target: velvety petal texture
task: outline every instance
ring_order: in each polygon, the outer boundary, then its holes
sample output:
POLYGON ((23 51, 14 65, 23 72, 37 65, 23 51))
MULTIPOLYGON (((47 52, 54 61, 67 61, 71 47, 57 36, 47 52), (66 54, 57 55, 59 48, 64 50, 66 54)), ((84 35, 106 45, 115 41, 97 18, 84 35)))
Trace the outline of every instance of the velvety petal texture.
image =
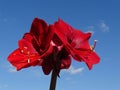
MULTIPOLYGON (((89 69, 91 69, 93 64, 97 64, 100 60, 99 56, 92 50, 91 49, 88 41, 91 36, 91 33, 85 33, 81 32, 83 31, 77 30, 73 28, 62 20, 60 18, 57 23, 56 21, 54 25, 55 29, 56 30, 54 30, 57 37, 61 40, 64 45, 64 46, 66 49, 72 56, 75 60, 79 61, 83 61, 87 64, 89 69)), ((56 40, 55 42, 57 42, 56 40)))
POLYGON ((48 75, 54 69, 58 74, 58 76, 61 69, 67 69, 70 67, 71 63, 71 60, 72 56, 75 60, 79 61, 82 61, 86 63, 89 69, 93 69, 92 68, 93 65, 98 63, 100 60, 99 56, 95 53, 93 49, 90 48, 89 41, 90 36, 91 38, 91 33, 85 33, 79 30, 75 29, 60 19, 52 25, 48 25, 44 20, 37 18, 35 18, 32 23, 31 27, 30 32, 24 34, 23 38, 18 41, 18 48, 14 51, 8 56, 8 60, 12 65, 16 67, 17 70, 22 70, 20 69, 26 68, 32 66, 42 66, 42 69, 45 75, 48 75))
POLYGON ((31 66, 35 66, 39 64, 40 66, 42 62, 42 59, 41 61, 40 56, 35 50, 32 45, 32 44, 27 41, 23 39, 19 41, 19 48, 12 52, 8 57, 8 59, 12 65, 16 67, 17 70, 19 70, 23 68, 26 68, 31 66))

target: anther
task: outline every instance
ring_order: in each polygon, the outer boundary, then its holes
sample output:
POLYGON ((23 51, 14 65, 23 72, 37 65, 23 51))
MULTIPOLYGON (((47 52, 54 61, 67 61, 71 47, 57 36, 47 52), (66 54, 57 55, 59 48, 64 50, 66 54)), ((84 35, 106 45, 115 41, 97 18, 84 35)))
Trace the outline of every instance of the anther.
POLYGON ((38 59, 38 61, 41 61, 41 59, 38 59))
POLYGON ((30 63, 30 59, 28 59, 28 63, 30 63))
POLYGON ((94 44, 93 49, 94 50, 96 46, 96 44, 98 40, 94 40, 94 44))
POLYGON ((52 46, 56 46, 56 44, 52 41, 50 42, 52 46))
POLYGON ((30 53, 28 50, 27 54, 29 55, 30 53))
POLYGON ((96 46, 96 44, 98 40, 94 40, 94 45, 89 47, 92 49, 90 50, 94 50, 96 46))
POLYGON ((25 46, 24 49, 25 49, 29 48, 25 46))
POLYGON ((22 54, 24 51, 25 50, 21 50, 22 54))

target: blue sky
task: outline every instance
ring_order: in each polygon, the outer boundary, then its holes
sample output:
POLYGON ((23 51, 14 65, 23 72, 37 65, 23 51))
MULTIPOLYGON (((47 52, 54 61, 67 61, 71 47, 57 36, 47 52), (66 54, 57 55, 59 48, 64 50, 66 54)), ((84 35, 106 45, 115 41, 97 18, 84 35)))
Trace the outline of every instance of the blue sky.
POLYGON ((62 0, 0 0, 0 90, 47 90, 49 89, 50 75, 47 76, 42 73, 41 67, 32 67, 16 72, 15 70, 6 59, 9 54, 18 47, 17 45, 17 41, 22 38, 22 37, 24 33, 29 31, 32 21, 35 17, 38 17, 44 19, 48 24, 53 23, 60 17, 61 18, 75 28, 80 29, 85 32, 90 31, 93 33, 93 34, 90 40, 90 44, 93 44, 94 39, 97 39, 98 41, 95 51, 100 55, 101 59, 100 63, 94 66, 92 70, 89 71, 87 67, 84 63, 80 63, 73 60, 71 67, 69 70, 62 70, 60 74, 61 78, 58 78, 56 90, 120 90, 120 62, 119 58, 120 54, 120 39, 119 41, 120 35, 120 1, 118 0, 62 0))

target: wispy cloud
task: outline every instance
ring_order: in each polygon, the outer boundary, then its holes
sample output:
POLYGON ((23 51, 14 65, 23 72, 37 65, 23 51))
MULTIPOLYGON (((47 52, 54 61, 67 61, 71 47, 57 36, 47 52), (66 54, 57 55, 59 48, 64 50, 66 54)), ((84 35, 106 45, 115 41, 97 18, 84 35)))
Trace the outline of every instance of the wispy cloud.
POLYGON ((74 68, 72 65, 67 71, 68 73, 73 74, 79 74, 85 69, 83 67, 79 68, 74 68))
POLYGON ((96 22, 96 24, 92 25, 86 27, 85 30, 87 30, 87 31, 92 33, 93 34, 94 34, 96 30, 100 30, 102 32, 109 32, 110 28, 106 22, 104 21, 106 20, 98 20, 100 21, 96 22))
POLYGON ((107 22, 106 24, 104 20, 101 20, 99 24, 98 25, 98 26, 102 32, 108 32, 110 28, 109 27, 107 24, 107 22))
POLYGON ((14 68, 11 64, 8 69, 8 71, 12 73, 16 72, 15 66, 14 68))

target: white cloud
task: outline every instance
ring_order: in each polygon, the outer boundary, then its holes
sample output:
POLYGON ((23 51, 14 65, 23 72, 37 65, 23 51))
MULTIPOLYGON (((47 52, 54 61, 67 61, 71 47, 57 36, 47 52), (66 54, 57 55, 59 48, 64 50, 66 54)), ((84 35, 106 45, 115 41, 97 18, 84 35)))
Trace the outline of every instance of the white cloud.
POLYGON ((72 65, 67 71, 68 73, 73 74, 77 74, 81 73, 84 69, 83 67, 79 68, 74 68, 72 65))
POLYGON ((102 20, 98 25, 101 31, 104 32, 108 32, 109 30, 109 26, 105 23, 106 22, 102 20))
POLYGON ((10 65, 8 69, 8 71, 12 73, 16 72, 16 68, 11 65, 10 65))
POLYGON ((90 33, 94 34, 96 30, 99 30, 103 32, 109 32, 110 28, 104 20, 100 20, 100 21, 93 25, 88 26, 84 29, 87 30, 88 32, 92 32, 90 33))

